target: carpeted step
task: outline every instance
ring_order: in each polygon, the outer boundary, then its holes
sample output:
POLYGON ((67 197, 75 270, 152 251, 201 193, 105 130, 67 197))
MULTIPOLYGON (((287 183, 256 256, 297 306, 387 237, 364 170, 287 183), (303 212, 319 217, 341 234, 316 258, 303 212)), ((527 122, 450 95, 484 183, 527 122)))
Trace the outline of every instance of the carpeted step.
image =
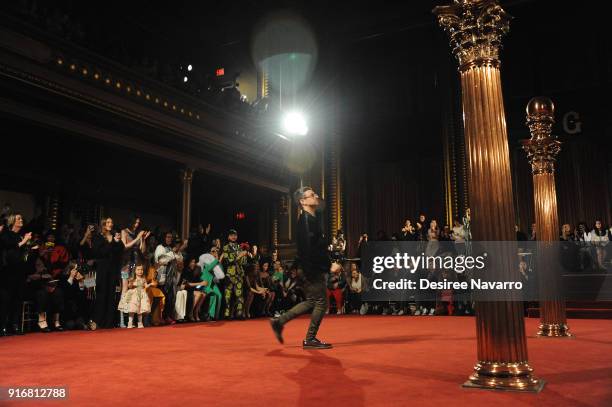
MULTIPOLYGON (((612 319, 612 308, 605 307, 606 303, 603 307, 599 307, 597 303, 589 304, 578 304, 584 307, 570 307, 568 302, 568 308, 566 308, 566 313, 568 318, 591 319, 612 319)), ((530 318, 539 318, 539 308, 532 307, 527 309, 527 316, 530 318)))
POLYGON ((567 308, 580 308, 601 309, 608 309, 612 310, 612 301, 567 301, 566 304, 567 308))

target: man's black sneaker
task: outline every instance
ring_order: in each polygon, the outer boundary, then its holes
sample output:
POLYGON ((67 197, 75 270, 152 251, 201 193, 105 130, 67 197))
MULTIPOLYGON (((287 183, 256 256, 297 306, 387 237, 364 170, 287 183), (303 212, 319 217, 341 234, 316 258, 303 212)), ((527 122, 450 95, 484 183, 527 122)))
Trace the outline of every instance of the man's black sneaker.
POLYGON ((278 318, 271 318, 270 320, 270 324, 273 331, 279 343, 283 344, 284 342, 282 335, 283 326, 280 322, 278 318))
POLYGON ((329 349, 333 347, 331 344, 327 343, 321 341, 316 338, 314 338, 310 340, 304 340, 303 343, 303 349, 329 349))

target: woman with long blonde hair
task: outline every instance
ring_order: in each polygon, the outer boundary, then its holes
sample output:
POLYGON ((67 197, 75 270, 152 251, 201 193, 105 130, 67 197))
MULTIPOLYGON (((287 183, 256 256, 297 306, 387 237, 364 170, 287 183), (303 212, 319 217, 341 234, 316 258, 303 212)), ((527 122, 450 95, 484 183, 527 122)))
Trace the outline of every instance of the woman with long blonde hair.
POLYGON ((99 328, 112 328, 114 325, 117 307, 116 295, 116 288, 119 284, 119 275, 122 255, 124 248, 120 233, 114 230, 114 224, 112 218, 106 217, 101 221, 100 233, 92 237, 92 254, 97 266, 96 279, 96 290, 93 314, 93 319, 99 328))

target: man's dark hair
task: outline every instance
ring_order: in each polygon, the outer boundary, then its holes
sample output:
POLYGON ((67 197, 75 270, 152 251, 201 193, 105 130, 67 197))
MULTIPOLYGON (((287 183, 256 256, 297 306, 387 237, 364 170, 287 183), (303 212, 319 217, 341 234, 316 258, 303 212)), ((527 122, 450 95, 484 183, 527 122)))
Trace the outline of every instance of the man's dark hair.
POLYGON ((310 190, 313 190, 313 188, 306 186, 305 186, 296 190, 293 195, 294 201, 298 204, 301 199, 303 199, 305 193, 310 190))

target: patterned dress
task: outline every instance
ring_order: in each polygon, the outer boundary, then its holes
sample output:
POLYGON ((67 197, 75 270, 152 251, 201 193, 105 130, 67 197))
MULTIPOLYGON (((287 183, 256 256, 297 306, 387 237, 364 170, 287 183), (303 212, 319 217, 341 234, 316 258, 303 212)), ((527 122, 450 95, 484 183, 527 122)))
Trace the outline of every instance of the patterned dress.
POLYGON ((151 305, 145 287, 146 281, 144 277, 136 277, 132 283, 134 286, 134 288, 129 289, 126 294, 126 301, 128 305, 128 309, 129 313, 143 314, 151 312, 151 305))
POLYGON ((223 264, 226 271, 226 284, 224 293, 225 301, 225 310, 224 314, 226 318, 230 318, 234 316, 239 317, 243 317, 244 299, 243 291, 244 271, 243 267, 247 261, 247 256, 239 257, 240 247, 236 242, 231 242, 223 247, 223 264))

